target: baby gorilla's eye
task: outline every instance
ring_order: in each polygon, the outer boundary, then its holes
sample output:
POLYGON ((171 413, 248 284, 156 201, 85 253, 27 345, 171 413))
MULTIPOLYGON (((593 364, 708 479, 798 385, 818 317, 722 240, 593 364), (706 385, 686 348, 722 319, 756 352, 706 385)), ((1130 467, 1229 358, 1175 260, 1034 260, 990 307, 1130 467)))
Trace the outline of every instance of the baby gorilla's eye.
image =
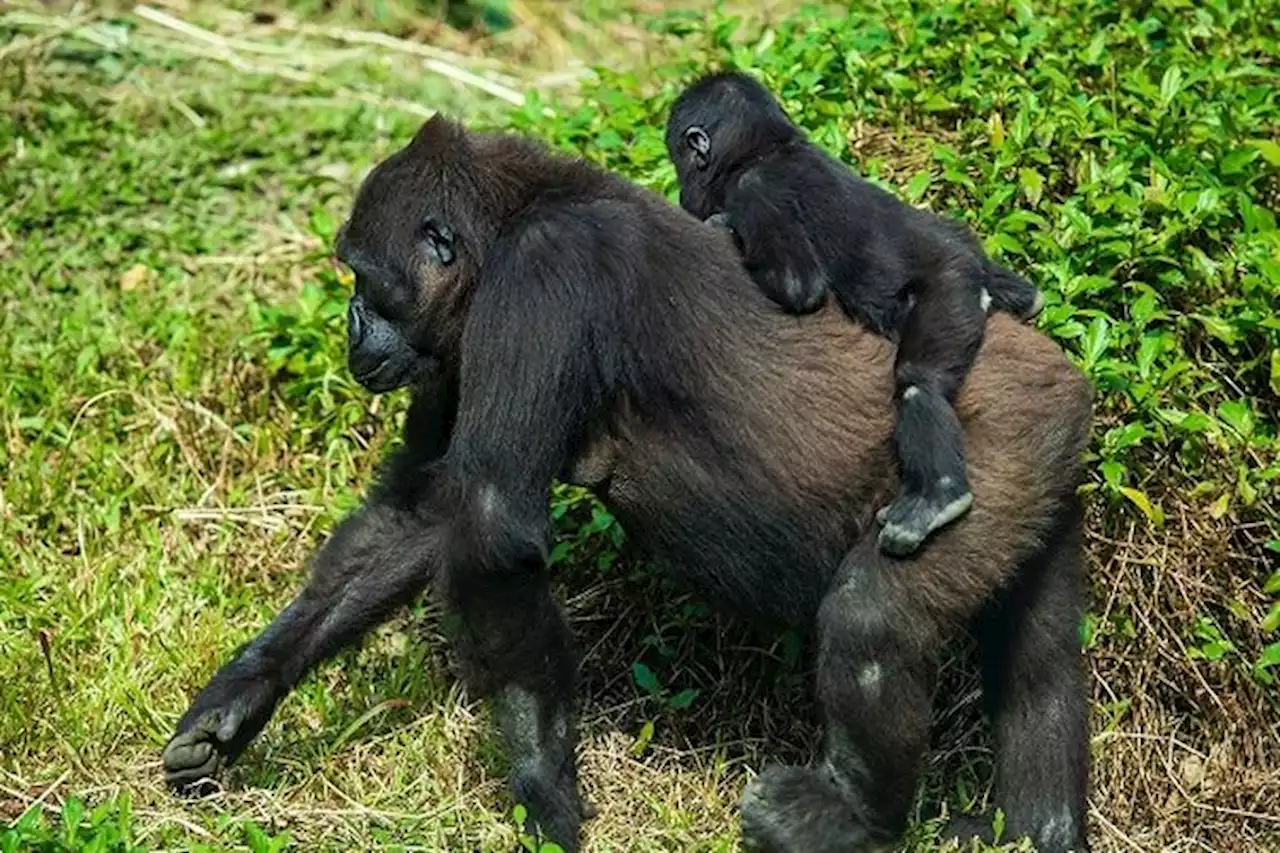
POLYGON ((700 126, 693 126, 684 131, 684 139, 687 145, 693 152, 700 167, 706 167, 711 146, 710 136, 700 126))
POLYGON ((427 219, 423 225, 423 234, 427 249, 433 260, 441 265, 446 266, 452 263, 456 259, 454 233, 448 226, 433 219, 427 219))

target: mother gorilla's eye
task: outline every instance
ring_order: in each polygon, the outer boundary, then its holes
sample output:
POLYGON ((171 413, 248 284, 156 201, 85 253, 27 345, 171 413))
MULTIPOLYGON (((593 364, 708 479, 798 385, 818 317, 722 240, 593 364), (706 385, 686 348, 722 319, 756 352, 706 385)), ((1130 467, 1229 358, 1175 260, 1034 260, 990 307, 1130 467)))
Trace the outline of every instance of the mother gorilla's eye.
POLYGON ((452 263, 456 258, 454 233, 448 226, 433 219, 427 219, 423 225, 423 235, 428 253, 435 262, 446 266, 452 263))

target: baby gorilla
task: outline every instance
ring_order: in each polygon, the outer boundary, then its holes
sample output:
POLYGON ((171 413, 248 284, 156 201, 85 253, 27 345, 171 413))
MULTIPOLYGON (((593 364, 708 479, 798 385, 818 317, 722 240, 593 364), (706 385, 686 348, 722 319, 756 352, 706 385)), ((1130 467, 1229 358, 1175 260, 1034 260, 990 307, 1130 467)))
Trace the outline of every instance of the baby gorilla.
POLYGON ((991 261, 966 226, 908 205, 857 176, 804 137, 768 90, 746 74, 727 72, 706 76, 682 93, 673 106, 665 137, 680 180, 680 204, 695 216, 731 230, 748 271, 765 295, 792 314, 810 313, 825 303, 828 286, 847 314, 898 343, 895 371, 898 418, 894 435, 903 485, 897 497, 880 512, 879 548, 898 557, 913 553, 930 533, 964 514, 972 504, 960 424, 952 404, 982 344, 987 312, 997 308, 1028 320, 1040 311, 1044 299, 1034 286, 991 261))

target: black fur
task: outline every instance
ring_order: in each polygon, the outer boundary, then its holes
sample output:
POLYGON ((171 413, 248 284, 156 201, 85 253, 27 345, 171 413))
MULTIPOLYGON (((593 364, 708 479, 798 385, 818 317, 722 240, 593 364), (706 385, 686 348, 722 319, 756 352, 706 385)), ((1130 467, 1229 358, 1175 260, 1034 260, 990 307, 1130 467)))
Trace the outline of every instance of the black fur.
POLYGON ((825 303, 829 288, 847 313, 875 331, 900 342, 897 361, 898 428, 895 435, 903 481, 901 494, 882 512, 881 548, 899 556, 914 552, 929 534, 966 512, 972 499, 966 471, 960 424, 951 407, 981 344, 989 306, 1029 318, 1039 310, 1040 296, 1033 286, 989 260, 971 233, 960 224, 914 208, 858 177, 802 136, 770 93, 749 75, 723 72, 701 79, 677 98, 668 124, 666 141, 680 180, 682 206, 698 217, 731 230, 742 252, 744 265, 767 296, 792 314, 810 313, 825 303))
POLYGON ((337 249, 356 272, 360 308, 386 321, 372 355, 368 317, 350 333, 367 385, 408 382, 415 394, 404 440, 362 509, 343 522, 319 552, 303 593, 213 677, 179 722, 163 756, 167 779, 184 790, 236 758, 299 678, 428 585, 443 602, 466 686, 490 701, 511 761, 511 788, 545 836, 576 852, 586 808, 577 791, 572 714, 575 666, 569 629, 548 587, 547 493, 557 474, 595 489, 620 518, 633 543, 716 602, 739 613, 791 624, 818 636, 818 692, 828 732, 820 766, 766 770, 743 795, 743 825, 755 850, 867 852, 902 833, 926 736, 929 693, 937 655, 948 638, 985 613, 997 707, 1001 803, 1047 853, 1084 850, 1084 685, 1070 634, 1079 618, 1078 518, 1071 512, 1091 410, 1087 385, 1052 342, 1011 322, 991 337, 968 385, 978 413, 966 421, 982 507, 910 561, 887 560, 867 533, 876 501, 893 491, 891 347, 841 318, 796 329, 753 286, 726 236, 617 178, 518 139, 477 135, 434 118, 407 147, 377 167, 362 187, 337 249), (1037 737, 1028 730, 1028 716, 1055 710, 1037 737))

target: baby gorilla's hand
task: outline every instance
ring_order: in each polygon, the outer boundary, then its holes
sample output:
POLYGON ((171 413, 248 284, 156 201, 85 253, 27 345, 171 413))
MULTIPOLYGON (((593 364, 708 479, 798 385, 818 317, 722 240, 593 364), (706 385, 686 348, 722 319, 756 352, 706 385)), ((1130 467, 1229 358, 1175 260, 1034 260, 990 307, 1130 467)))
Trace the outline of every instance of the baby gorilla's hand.
POLYGON ((706 218, 703 222, 714 227, 721 228, 732 231, 729 215, 725 212, 718 212, 706 218))

